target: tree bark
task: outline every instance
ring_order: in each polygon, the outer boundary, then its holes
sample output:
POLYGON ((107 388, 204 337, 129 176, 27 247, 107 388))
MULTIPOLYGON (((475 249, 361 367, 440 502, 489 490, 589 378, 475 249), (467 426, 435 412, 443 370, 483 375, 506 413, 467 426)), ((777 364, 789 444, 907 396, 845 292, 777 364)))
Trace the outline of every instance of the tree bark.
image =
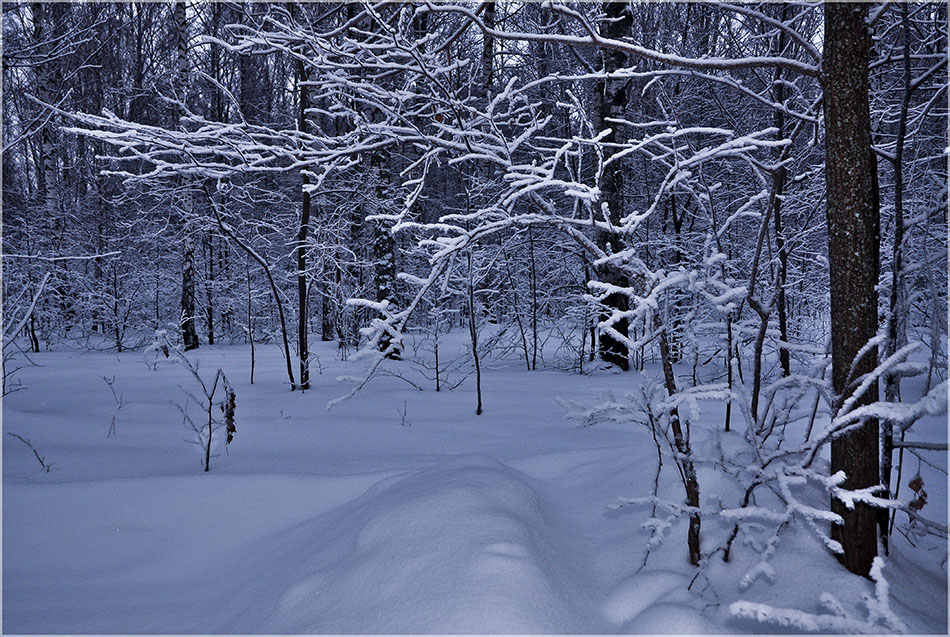
MULTIPOLYGON (((309 365, 308 329, 307 245, 307 238, 311 213, 311 195, 307 188, 310 180, 306 173, 302 173, 302 185, 303 189, 300 222, 298 227, 296 251, 297 266, 298 316, 298 346, 300 389, 305 390, 310 388, 309 365)), ((299 100, 299 115, 298 126, 302 134, 307 134, 306 111, 309 107, 309 91, 305 83, 309 77, 302 61, 298 60, 297 65, 299 100)))
MULTIPOLYGON (((195 290, 194 257, 195 248, 190 221, 193 206, 191 193, 187 191, 187 183, 183 180, 178 186, 183 189, 182 197, 181 214, 183 219, 182 266, 181 316, 180 327, 184 350, 188 351, 200 347, 195 325, 195 290)), ((177 2, 174 8, 174 15, 177 43, 176 98, 184 104, 187 88, 189 63, 187 57, 187 20, 184 2, 177 2)), ((180 126, 181 110, 176 104, 173 116, 175 126, 180 126)))
MULTIPOLYGON (((898 121, 893 162, 894 178, 894 233, 892 249, 892 268, 885 356, 889 357, 895 354, 899 344, 905 338, 902 323, 904 319, 903 268, 904 217, 903 212, 903 154, 909 107, 913 90, 911 81, 910 24, 907 4, 901 6, 904 88, 898 121)), ((892 422, 886 420, 883 424, 882 483, 890 495, 894 444, 892 422)), ((885 399, 890 402, 898 402, 900 398, 900 376, 888 373, 885 377, 885 399)), ((887 529, 887 516, 884 516, 881 532, 885 553, 888 552, 889 535, 887 529)))
MULTIPOLYGON (((604 80, 599 82, 595 92, 594 127, 599 131, 610 128, 611 132, 603 138, 603 144, 612 144, 620 140, 614 131, 617 125, 609 123, 608 118, 622 117, 626 101, 625 81, 620 80, 604 80)), ((615 222, 623 214, 623 175, 620 162, 614 162, 604 170, 600 187, 612 218, 615 222)), ((607 37, 618 40, 630 33, 633 20, 625 2, 610 2, 604 4, 606 19, 600 30, 607 37)), ((613 364, 626 371, 629 367, 629 353, 625 344, 606 332, 601 332, 599 340, 600 357, 606 362, 613 364)), ((625 275, 612 266, 605 265, 598 268, 596 275, 600 281, 620 287, 629 287, 629 281, 625 275)), ((624 312, 628 310, 628 298, 622 294, 615 293, 608 296, 604 301, 605 308, 600 317, 602 323, 614 312, 624 312)), ((603 53, 604 69, 609 73, 625 66, 626 56, 621 52, 605 49, 603 53)), ((622 237, 598 231, 596 241, 600 247, 609 253, 621 247, 622 237)), ((614 329, 623 336, 627 336, 628 320, 624 318, 614 323, 614 329)))
MULTIPOLYGON (((200 347, 195 327, 195 284, 194 261, 194 242, 186 221, 186 227, 183 240, 182 259, 182 272, 181 315, 180 328, 185 352, 200 347)), ((191 198, 190 193, 185 193, 185 202, 182 208, 186 215, 191 213, 191 198)))
MULTIPOLYGON (((791 376, 790 363, 790 352, 785 344, 789 341, 787 322, 787 304, 785 288, 787 281, 788 264, 789 258, 783 228, 781 212, 787 178, 787 169, 783 166, 776 169, 772 176, 773 184, 772 208, 775 238, 779 259, 778 282, 776 292, 776 302, 778 314, 780 337, 783 343, 779 350, 779 357, 783 377, 791 376)), ((774 118, 774 125, 777 130, 776 138, 781 139, 785 136, 785 120, 783 112, 776 108, 774 118)), ((784 85, 781 80, 781 70, 776 69, 776 100, 779 104, 784 102, 784 85)), ((779 151, 776 156, 781 161, 784 157, 783 152, 779 151)), ((784 44, 784 37, 780 37, 780 52, 784 44)))
MULTIPOLYGON (((678 408, 674 407, 670 413, 670 423, 676 449, 679 455, 675 460, 682 470, 682 476, 686 498, 686 505, 693 509, 689 515, 688 537, 687 541, 690 561, 691 565, 698 565, 701 558, 700 545, 701 517, 698 511, 700 495, 697 475, 693 461, 688 432, 683 430, 678 408)), ((677 391, 674 372, 670 355, 667 331, 658 314, 654 314, 654 328, 657 332, 662 365, 667 392, 672 397, 677 391)))
MULTIPOLYGON (((876 164, 871 147, 868 68, 871 39, 867 24, 868 4, 825 3, 823 77, 826 141, 827 224, 829 240, 833 390, 840 399, 848 394, 854 380, 876 368, 876 349, 872 348, 854 367, 853 378, 848 375, 857 353, 877 333, 877 285, 879 265, 879 206, 876 164)), ((859 429, 833 439, 831 447, 831 472, 844 471, 847 475, 845 489, 859 489, 879 484, 878 423, 876 419, 865 419, 859 429)), ((877 554, 877 514, 872 508, 858 503, 852 511, 833 498, 832 510, 844 519, 844 524, 832 526, 832 537, 842 545, 841 562, 852 572, 868 577, 873 559, 877 554)), ((874 382, 855 406, 877 401, 878 388, 874 382)))
MULTIPOLYGON (((481 80, 478 87, 484 92, 483 98, 488 98, 488 91, 491 85, 493 75, 494 49, 494 37, 487 33, 483 33, 483 43, 481 55, 481 80)), ((495 1, 486 1, 484 14, 482 18, 485 25, 490 29, 495 28, 495 1)))
POLYGON ((213 234, 207 234, 207 277, 205 281, 205 287, 206 305, 205 310, 207 329, 208 346, 214 345, 214 284, 215 280, 214 257, 214 241, 213 234))

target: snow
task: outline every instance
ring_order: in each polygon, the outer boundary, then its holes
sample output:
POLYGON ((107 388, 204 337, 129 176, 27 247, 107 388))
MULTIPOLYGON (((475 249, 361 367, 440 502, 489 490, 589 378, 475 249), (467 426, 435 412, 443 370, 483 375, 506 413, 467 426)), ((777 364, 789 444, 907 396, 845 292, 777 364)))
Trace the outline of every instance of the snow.
MULTIPOLYGON (((279 347, 258 345, 255 385, 248 384, 249 348, 242 345, 204 346, 189 355, 205 376, 222 367, 237 392, 236 433, 227 455, 213 457, 207 475, 176 406, 194 381, 180 363, 149 352, 44 351, 17 374, 24 387, 3 400, 3 431, 27 438, 53 467, 45 473, 26 444, 3 435, 3 630, 8 633, 682 633, 761 632, 775 627, 730 614, 731 604, 765 605, 775 617, 798 619, 822 613, 821 593, 831 592, 855 622, 866 621, 875 585, 847 573, 809 531, 790 528, 766 568, 744 534, 736 541, 729 565, 715 555, 699 578, 687 559, 685 519, 674 519, 660 545, 648 547, 650 506, 611 507, 619 497, 651 497, 657 451, 649 431, 633 424, 608 422, 582 428, 565 419, 561 401, 594 406, 607 390, 621 396, 643 377, 599 368, 584 376, 554 370, 525 372, 523 362, 488 357, 484 371, 485 414, 475 417, 474 378, 450 392, 439 392, 407 361, 381 363, 426 387, 421 392, 393 375, 378 375, 356 396, 327 411, 326 404, 349 390, 368 365, 367 360, 340 362, 333 343, 314 343, 313 390, 288 392, 279 347), (110 378, 126 406, 119 410, 103 375, 110 378)), ((890 585, 890 609, 914 632, 945 632, 947 620, 945 546, 917 550, 898 536, 882 573, 890 585)), ((735 486, 707 465, 698 467, 705 506, 719 498, 735 507, 735 486)), ((946 483, 923 467, 933 518, 945 520, 946 483)), ((704 517, 704 551, 728 535, 734 519, 704 517)), ((681 502, 682 493, 668 461, 658 498, 681 502)), ((443 361, 466 348, 465 331, 440 336, 443 361)), ((709 427, 721 424, 722 405, 700 400, 709 427)), ((706 440, 699 422, 693 427, 697 446, 706 440)))

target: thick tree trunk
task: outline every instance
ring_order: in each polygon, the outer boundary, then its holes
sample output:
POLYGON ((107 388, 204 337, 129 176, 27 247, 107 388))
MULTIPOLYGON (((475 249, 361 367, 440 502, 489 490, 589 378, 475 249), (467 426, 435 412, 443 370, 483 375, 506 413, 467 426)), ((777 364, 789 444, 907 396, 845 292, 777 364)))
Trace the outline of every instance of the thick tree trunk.
MULTIPOLYGON (((56 112, 46 114, 47 120, 40 130, 40 155, 37 167, 38 174, 37 193, 48 232, 49 249, 56 253, 62 251, 67 234, 65 209, 63 203, 68 184, 68 173, 64 170, 69 163, 64 152, 61 136, 57 134, 60 124, 60 117, 56 112)), ((53 55, 55 46, 50 43, 63 37, 70 5, 62 3, 34 3, 32 8, 35 41, 42 54, 53 55)), ((37 65, 36 92, 38 99, 48 104, 57 104, 63 79, 62 61, 54 58, 37 65)), ((54 275, 52 288, 56 296, 64 323, 64 330, 68 332, 71 328, 75 316, 74 297, 69 284, 68 261, 62 260, 53 264, 54 275)))
MULTIPOLYGON (((869 6, 863 4, 826 3, 823 75, 826 143, 827 223, 829 238, 833 388, 838 397, 846 396, 853 388, 854 380, 876 368, 876 351, 874 347, 855 365, 856 354, 877 332, 877 293, 879 249, 879 208, 876 164, 871 148, 868 77, 870 36, 866 21, 869 6), (854 363, 854 373, 849 377, 849 370, 854 363)), ((844 488, 859 489, 875 485, 879 482, 878 421, 867 418, 858 429, 833 440, 831 448, 831 472, 844 471, 848 476, 844 488)), ((852 572, 867 576, 877 551, 877 513, 869 507, 859 503, 850 511, 839 501, 832 499, 832 510, 844 518, 844 524, 832 526, 832 537, 845 549, 840 561, 852 572)), ((865 393, 858 405, 877 401, 878 388, 876 382, 865 393)))

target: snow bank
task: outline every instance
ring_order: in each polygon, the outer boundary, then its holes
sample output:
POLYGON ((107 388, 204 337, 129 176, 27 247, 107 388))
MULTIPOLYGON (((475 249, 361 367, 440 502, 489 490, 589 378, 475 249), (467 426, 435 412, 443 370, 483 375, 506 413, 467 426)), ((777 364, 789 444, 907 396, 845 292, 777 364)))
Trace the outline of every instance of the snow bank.
POLYGON ((549 507, 524 475, 485 456, 468 455, 429 468, 383 481, 343 509, 301 525, 273 556, 286 562, 271 583, 277 592, 270 616, 237 618, 234 627, 253 632, 280 633, 422 632, 529 633, 576 632, 584 627, 578 621, 587 614, 576 594, 574 574, 567 570, 560 550, 561 530, 549 507))
POLYGON ((244 604, 254 606, 262 592, 255 582, 267 564, 256 559, 259 554, 279 564, 295 557, 275 555, 273 538, 285 530, 358 497, 386 473, 340 477, 198 475, 53 484, 5 484, 3 499, 3 632, 75 633, 190 632, 212 631, 235 615, 233 600, 243 598, 244 604), (262 554, 259 547, 272 547, 262 554))

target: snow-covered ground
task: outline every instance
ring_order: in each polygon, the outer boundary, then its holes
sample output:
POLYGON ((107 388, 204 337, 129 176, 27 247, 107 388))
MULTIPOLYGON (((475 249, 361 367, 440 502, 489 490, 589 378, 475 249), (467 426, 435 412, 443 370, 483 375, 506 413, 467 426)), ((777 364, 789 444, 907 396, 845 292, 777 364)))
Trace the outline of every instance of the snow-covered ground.
MULTIPOLYGON (((352 399, 327 411, 326 404, 355 386, 337 376, 359 376, 365 362, 340 362, 333 344, 315 343, 322 370, 307 393, 287 391, 279 349, 259 346, 255 384, 248 384, 249 348, 243 345, 203 347, 191 356, 209 378, 220 366, 237 392, 237 431, 227 453, 213 457, 207 474, 177 407, 194 382, 180 363, 162 358, 152 370, 153 353, 43 352, 16 376, 24 387, 3 400, 3 431, 28 439, 52 468, 45 473, 26 443, 3 435, 3 631, 7 633, 619 633, 755 633, 789 630, 731 616, 729 605, 740 599, 818 614, 822 592, 832 592, 853 617, 866 619, 861 595, 873 592, 874 584, 847 573, 810 533, 790 529, 772 563, 775 573, 743 589, 742 579, 759 558, 738 543, 729 565, 714 555, 700 577, 687 561, 685 523, 676 523, 646 560, 648 507, 611 508, 618 498, 650 495, 656 469, 656 447, 649 431, 636 425, 604 424, 582 429, 566 419, 557 397, 594 405, 607 390, 621 395, 643 377, 601 369, 583 376, 560 371, 527 372, 518 360, 488 362, 484 375, 485 414, 476 417, 473 377, 453 391, 418 390, 395 376, 379 376, 352 399), (125 406, 117 410, 104 376, 111 378, 125 406)), ((885 567, 893 609, 913 633, 947 633, 947 545, 926 538, 916 549, 898 534, 885 567)), ((924 465, 930 516, 946 523, 947 476, 924 465)), ((735 489, 711 465, 699 469, 703 499, 735 500, 735 489)), ((703 521, 704 551, 729 534, 730 523, 712 517, 703 521)), ((681 488, 672 472, 664 480, 660 495, 681 502, 681 488)), ((415 382, 423 382, 407 361, 389 365, 415 382)), ((722 405, 708 405, 710 430, 721 424, 722 405)), ((946 421, 933 420, 930 439, 946 439, 946 421)))

